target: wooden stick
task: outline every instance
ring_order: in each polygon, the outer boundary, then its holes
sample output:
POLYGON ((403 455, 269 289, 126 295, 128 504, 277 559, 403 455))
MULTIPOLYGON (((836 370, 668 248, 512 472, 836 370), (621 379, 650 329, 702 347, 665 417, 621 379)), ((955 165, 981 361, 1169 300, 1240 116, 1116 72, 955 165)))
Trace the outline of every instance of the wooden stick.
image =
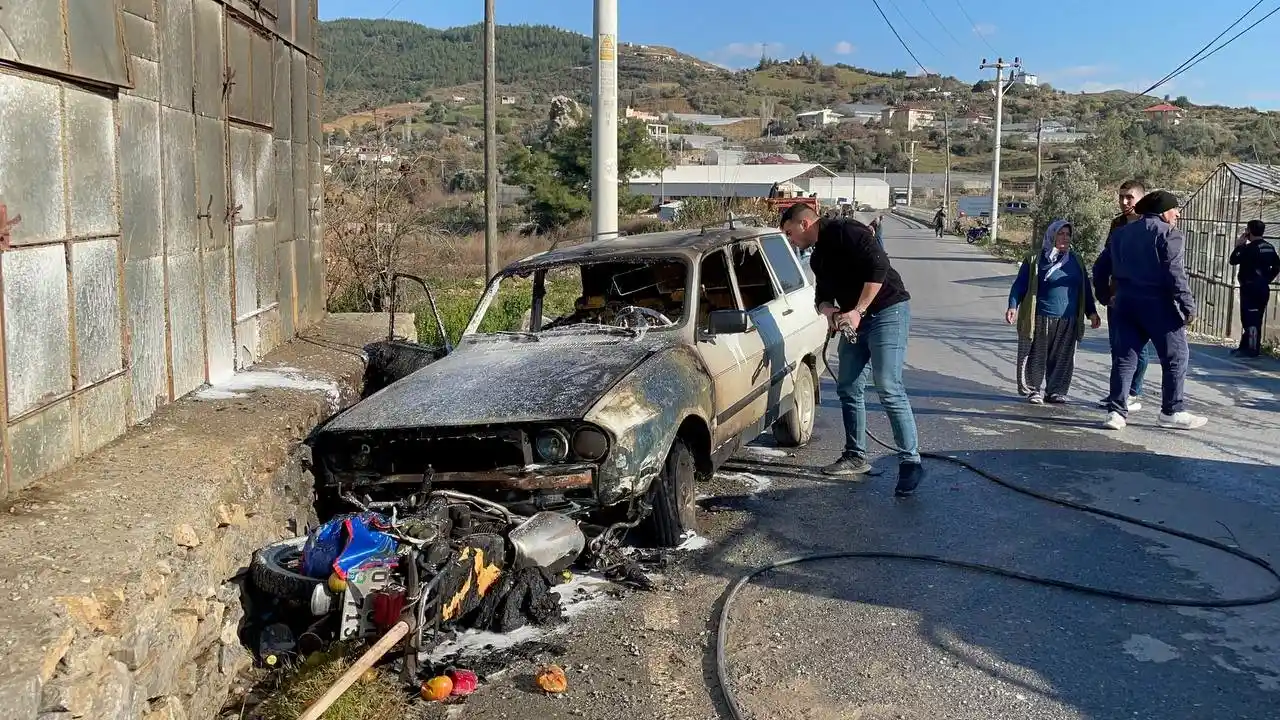
POLYGON ((403 638, 407 635, 410 629, 409 623, 402 620, 395 625, 368 650, 318 699, 301 714, 298 720, 319 720, 325 711, 352 685, 384 655, 391 650, 403 638))

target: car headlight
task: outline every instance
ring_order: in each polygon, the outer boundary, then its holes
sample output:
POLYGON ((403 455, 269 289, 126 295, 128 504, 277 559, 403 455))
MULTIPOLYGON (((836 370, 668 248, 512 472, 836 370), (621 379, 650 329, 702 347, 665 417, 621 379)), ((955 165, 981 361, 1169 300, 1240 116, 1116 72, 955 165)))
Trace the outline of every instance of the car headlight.
POLYGON ((608 437, 600 430, 590 427, 582 427, 574 433, 572 446, 574 454, 581 459, 594 462, 600 460, 607 454, 609 446, 608 437))
POLYGON ((535 437, 534 448, 540 458, 547 462, 560 462, 567 459, 570 447, 568 436, 561 430, 557 428, 548 428, 539 431, 535 437))

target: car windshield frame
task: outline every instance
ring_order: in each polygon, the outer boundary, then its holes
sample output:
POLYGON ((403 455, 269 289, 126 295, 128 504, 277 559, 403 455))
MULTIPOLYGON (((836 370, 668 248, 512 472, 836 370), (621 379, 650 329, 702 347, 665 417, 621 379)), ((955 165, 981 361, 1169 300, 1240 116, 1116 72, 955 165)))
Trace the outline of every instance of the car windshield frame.
MULTIPOLYGON (((536 294, 544 285, 547 274, 571 268, 581 271, 585 266, 632 263, 638 265, 678 264, 684 268, 684 297, 681 317, 671 326, 650 325, 637 336, 653 332, 682 332, 690 326, 690 315, 696 312, 696 294, 692 290, 693 262, 684 254, 669 252, 603 256, 568 260, 563 262, 540 264, 531 268, 509 268, 494 276, 488 285, 462 333, 461 338, 489 338, 503 336, 562 337, 575 334, 602 334, 623 328, 613 325, 583 323, 533 331, 507 330, 481 332, 479 328, 498 297, 503 282, 516 278, 533 278, 531 308, 537 300, 536 294)), ((543 316, 543 322, 553 318, 543 316)))

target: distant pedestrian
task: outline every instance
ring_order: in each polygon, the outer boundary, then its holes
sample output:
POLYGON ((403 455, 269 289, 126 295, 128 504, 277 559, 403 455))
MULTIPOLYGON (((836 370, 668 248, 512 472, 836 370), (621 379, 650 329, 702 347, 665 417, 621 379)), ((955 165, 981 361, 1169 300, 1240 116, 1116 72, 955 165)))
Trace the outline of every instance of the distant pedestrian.
MULTIPOLYGON (((1120 185, 1117 196, 1121 214, 1112 220, 1104 248, 1110 245, 1112 233, 1132 222, 1140 220, 1142 216, 1135 210, 1136 203, 1145 195, 1146 189, 1142 182, 1135 179, 1126 181, 1120 185)), ((1131 383, 1127 400, 1127 406, 1130 413, 1143 409, 1140 400, 1149 363, 1151 346, 1149 342, 1142 347, 1138 354, 1137 363, 1131 383)), ((1095 285, 1094 290, 1098 302, 1107 307, 1109 343, 1115 345, 1114 331, 1115 325, 1111 319, 1111 301, 1115 294, 1115 279, 1108 275, 1104 285, 1095 285)), ((1106 409, 1110 398, 1103 397, 1099 402, 1099 406, 1106 409)))
POLYGON ((840 399, 845 433, 844 450, 840 458, 822 471, 832 476, 854 476, 869 473, 865 387, 870 375, 889 419, 898 452, 899 472, 895 495, 906 496, 914 493, 923 476, 916 424, 902 376, 910 328, 910 297, 899 275, 867 226, 854 220, 821 220, 808 208, 796 206, 782 213, 781 230, 797 249, 814 248, 809 264, 815 279, 816 310, 827 318, 830 331, 847 324, 857 334, 854 342, 840 333, 837 393, 840 399))
POLYGON ((1008 324, 1017 324, 1018 338, 1016 377, 1019 394, 1033 404, 1066 402, 1072 379, 1077 346, 1083 337, 1086 318, 1095 330, 1101 323, 1084 263, 1070 250, 1073 226, 1065 220, 1054 220, 1046 231, 1040 252, 1029 255, 1024 261, 1010 292, 1005 319, 1008 324))
POLYGON ((1185 236, 1176 226, 1180 213, 1178 199, 1171 193, 1161 190, 1146 194, 1134 207, 1142 218, 1115 231, 1094 267, 1094 287, 1105 286, 1105 278, 1115 278, 1115 288, 1111 316, 1114 327, 1113 354, 1107 417, 1103 427, 1118 430, 1127 425, 1128 394, 1140 351, 1149 340, 1162 364, 1161 412, 1158 419, 1161 426, 1173 429, 1194 429, 1206 425, 1207 419, 1185 410, 1184 388, 1189 356, 1186 328, 1195 319, 1196 307, 1185 265, 1185 236))
POLYGON ((1239 288, 1241 320, 1241 344, 1232 354, 1243 357, 1259 357, 1261 350, 1261 336, 1263 320, 1270 295, 1270 284, 1280 276, 1280 259, 1274 246, 1263 239, 1267 225, 1261 220, 1251 220, 1247 225, 1247 231, 1240 236, 1229 259, 1231 265, 1238 267, 1237 276, 1239 288))
POLYGON ((882 249, 884 249, 884 215, 879 215, 873 222, 875 239, 882 249))
POLYGON ((935 236, 939 238, 943 237, 946 215, 945 208, 940 206, 937 211, 934 217, 934 224, 935 236))

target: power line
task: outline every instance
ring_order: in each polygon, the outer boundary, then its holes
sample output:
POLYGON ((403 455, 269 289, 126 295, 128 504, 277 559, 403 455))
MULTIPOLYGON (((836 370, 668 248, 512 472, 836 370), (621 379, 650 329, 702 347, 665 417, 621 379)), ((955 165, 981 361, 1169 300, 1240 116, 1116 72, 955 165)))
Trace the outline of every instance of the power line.
POLYGON ((906 43, 886 15, 877 0, 872 0, 873 4, 888 26, 891 31, 921 71, 928 74, 927 68, 922 64, 914 53, 906 43))
POLYGON ((963 45, 950 30, 945 23, 943 23, 936 13, 932 9, 927 0, 921 0, 921 2, 927 11, 944 31, 959 47, 963 48, 963 45))
POLYGON ((977 35, 981 40, 994 54, 999 54, 989 42, 983 33, 979 29, 978 25, 965 9, 960 0, 955 0, 957 6, 971 26, 975 35, 977 35))
POLYGON ((1207 50, 1215 43, 1239 24, 1262 4, 1263 0, 1259 0, 1253 6, 1192 56, 1185 61, 1173 71, 1139 94, 1144 96, 1194 67, 1204 60, 1211 56, 1280 11, 1280 5, 1248 26, 1229 39, 1206 54, 1207 50))
POLYGON ((906 26, 923 42, 934 51, 937 56, 944 57, 944 53, 918 30, 896 3, 891 3, 891 7, 895 10, 906 26))

